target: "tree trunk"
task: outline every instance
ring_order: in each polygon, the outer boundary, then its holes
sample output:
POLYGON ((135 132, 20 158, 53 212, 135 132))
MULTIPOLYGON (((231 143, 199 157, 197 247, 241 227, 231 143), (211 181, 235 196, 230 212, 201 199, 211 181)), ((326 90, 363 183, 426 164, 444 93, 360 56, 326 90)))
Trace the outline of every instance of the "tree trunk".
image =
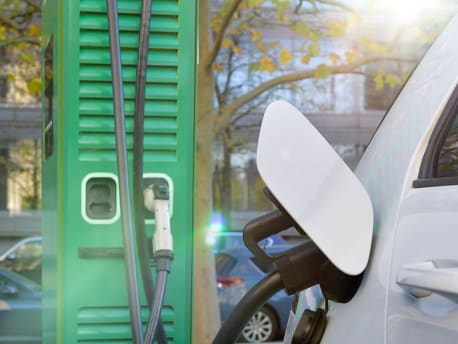
POLYGON ((220 319, 216 291, 216 277, 214 259, 212 248, 206 244, 206 236, 212 209, 212 181, 214 164, 213 157, 214 130, 213 125, 213 75, 211 66, 204 62, 204 56, 208 56, 210 40, 210 14, 207 0, 200 0, 200 35, 199 39, 200 61, 198 75, 198 103, 196 181, 196 197, 194 239, 194 310, 193 343, 200 344, 211 343, 220 326, 220 319))

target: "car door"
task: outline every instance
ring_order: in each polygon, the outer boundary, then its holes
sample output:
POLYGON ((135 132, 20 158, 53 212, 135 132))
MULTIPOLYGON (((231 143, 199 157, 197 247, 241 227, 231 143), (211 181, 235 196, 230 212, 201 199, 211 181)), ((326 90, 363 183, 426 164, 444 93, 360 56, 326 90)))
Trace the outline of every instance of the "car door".
POLYGON ((420 153, 421 165, 411 164, 411 170, 407 172, 404 195, 400 205, 391 263, 390 281, 388 292, 386 319, 387 343, 419 343, 457 343, 458 339, 458 157, 458 90, 455 89, 436 124, 428 141, 422 146, 427 148, 420 153), (413 182, 408 175, 419 176, 413 182))
POLYGON ((4 270, 0 270, 0 343, 41 343, 41 299, 38 285, 31 281, 19 275, 4 270))

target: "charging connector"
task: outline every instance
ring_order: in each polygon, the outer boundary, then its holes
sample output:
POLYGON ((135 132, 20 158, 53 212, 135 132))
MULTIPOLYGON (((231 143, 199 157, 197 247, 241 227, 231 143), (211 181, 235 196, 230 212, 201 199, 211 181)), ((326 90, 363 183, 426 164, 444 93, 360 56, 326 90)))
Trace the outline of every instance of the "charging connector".
POLYGON ((159 320, 167 282, 167 276, 171 269, 171 263, 173 259, 173 237, 171 232, 170 217, 170 192, 167 184, 152 184, 145 188, 144 193, 144 202, 145 208, 154 213, 155 217, 155 232, 153 238, 153 252, 156 263, 157 281, 157 286, 149 320, 145 336, 145 343, 150 344, 152 341, 159 320))
POLYGON ((170 220, 170 196, 168 186, 165 184, 153 184, 144 189, 144 207, 155 214, 155 232, 153 238, 153 253, 156 258, 159 256, 173 257, 173 238, 171 233, 170 220))

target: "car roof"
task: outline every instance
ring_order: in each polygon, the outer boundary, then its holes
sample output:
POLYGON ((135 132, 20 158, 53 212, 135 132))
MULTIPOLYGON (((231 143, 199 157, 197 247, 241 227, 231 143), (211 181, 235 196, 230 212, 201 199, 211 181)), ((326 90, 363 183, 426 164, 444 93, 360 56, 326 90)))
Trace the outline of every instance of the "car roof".
POLYGON ((2 261, 12 252, 22 245, 29 242, 40 242, 42 241, 42 237, 40 236, 33 236, 31 237, 27 237, 22 239, 18 241, 12 245, 0 255, 0 261, 2 261))

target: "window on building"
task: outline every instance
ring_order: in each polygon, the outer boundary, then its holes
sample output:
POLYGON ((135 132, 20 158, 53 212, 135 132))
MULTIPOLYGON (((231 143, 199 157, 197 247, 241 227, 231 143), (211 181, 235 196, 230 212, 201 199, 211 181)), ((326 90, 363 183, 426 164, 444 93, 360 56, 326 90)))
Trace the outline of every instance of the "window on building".
POLYGON ((5 102, 6 100, 8 90, 7 85, 8 87, 8 80, 6 76, 0 76, 0 102, 5 102))

